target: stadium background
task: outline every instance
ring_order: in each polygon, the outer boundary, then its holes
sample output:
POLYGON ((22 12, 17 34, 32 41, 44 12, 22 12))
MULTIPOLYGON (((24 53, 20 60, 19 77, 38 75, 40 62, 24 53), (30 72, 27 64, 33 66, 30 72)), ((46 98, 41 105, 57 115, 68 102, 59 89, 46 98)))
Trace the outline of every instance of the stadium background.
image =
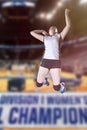
MULTIPOLYGON (((72 80, 76 78, 75 66, 77 63, 81 66, 82 72, 81 71, 82 75, 81 84, 71 85, 67 88, 67 92, 86 92, 87 90, 87 1, 85 0, 0 0, 0 92, 8 92, 8 85, 9 79, 16 77, 18 78, 21 77, 25 79, 25 88, 21 91, 24 92, 35 92, 35 79, 39 65, 41 59, 44 51, 44 47, 42 43, 30 36, 30 31, 34 29, 43 29, 47 31, 50 26, 55 24, 58 28, 59 32, 61 32, 61 31, 65 25, 64 16, 64 12, 65 8, 69 8, 71 10, 70 15, 72 25, 69 33, 65 39, 63 43, 64 43, 64 45, 61 50, 62 72, 62 77, 66 78, 67 79, 72 79, 72 80)), ((51 79, 49 79, 50 84, 49 88, 48 86, 44 86, 41 88, 41 92, 54 92, 51 79)))

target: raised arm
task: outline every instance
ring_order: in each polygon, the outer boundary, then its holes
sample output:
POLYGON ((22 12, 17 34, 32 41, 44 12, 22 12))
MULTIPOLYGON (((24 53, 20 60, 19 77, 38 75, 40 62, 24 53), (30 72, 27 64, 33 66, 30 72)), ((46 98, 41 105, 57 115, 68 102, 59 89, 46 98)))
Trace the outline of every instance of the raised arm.
POLYGON ((71 26, 70 17, 69 19, 69 14, 70 10, 69 9, 65 9, 65 19, 66 25, 62 32, 60 33, 61 35, 62 40, 64 40, 64 39, 69 31, 71 26))
POLYGON ((43 42, 44 36, 42 35, 47 35, 47 32, 43 30, 34 30, 30 32, 31 35, 42 42, 43 42))

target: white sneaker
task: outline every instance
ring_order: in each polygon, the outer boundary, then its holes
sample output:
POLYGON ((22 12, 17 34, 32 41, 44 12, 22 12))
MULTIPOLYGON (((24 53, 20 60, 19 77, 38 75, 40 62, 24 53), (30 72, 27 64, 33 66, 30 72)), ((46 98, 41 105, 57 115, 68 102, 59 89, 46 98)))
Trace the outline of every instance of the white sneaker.
POLYGON ((65 83, 63 81, 62 83, 61 81, 60 86, 61 84, 60 93, 64 93, 66 89, 65 87, 65 83))

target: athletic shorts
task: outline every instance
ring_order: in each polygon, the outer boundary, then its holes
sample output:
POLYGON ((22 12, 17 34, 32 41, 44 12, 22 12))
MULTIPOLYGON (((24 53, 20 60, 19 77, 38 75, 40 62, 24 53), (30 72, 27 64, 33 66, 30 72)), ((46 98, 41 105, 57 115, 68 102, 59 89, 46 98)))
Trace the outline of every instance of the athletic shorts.
POLYGON ((40 66, 50 69, 55 68, 61 68, 61 64, 60 60, 47 59, 42 59, 41 64, 40 62, 40 66))

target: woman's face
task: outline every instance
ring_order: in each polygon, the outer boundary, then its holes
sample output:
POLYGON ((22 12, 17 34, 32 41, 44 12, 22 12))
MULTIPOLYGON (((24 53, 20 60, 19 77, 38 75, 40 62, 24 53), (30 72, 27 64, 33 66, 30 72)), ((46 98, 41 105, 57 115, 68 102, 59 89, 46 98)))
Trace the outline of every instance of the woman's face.
POLYGON ((58 29, 54 26, 51 26, 49 29, 49 35, 56 35, 54 34, 58 33, 58 29))

